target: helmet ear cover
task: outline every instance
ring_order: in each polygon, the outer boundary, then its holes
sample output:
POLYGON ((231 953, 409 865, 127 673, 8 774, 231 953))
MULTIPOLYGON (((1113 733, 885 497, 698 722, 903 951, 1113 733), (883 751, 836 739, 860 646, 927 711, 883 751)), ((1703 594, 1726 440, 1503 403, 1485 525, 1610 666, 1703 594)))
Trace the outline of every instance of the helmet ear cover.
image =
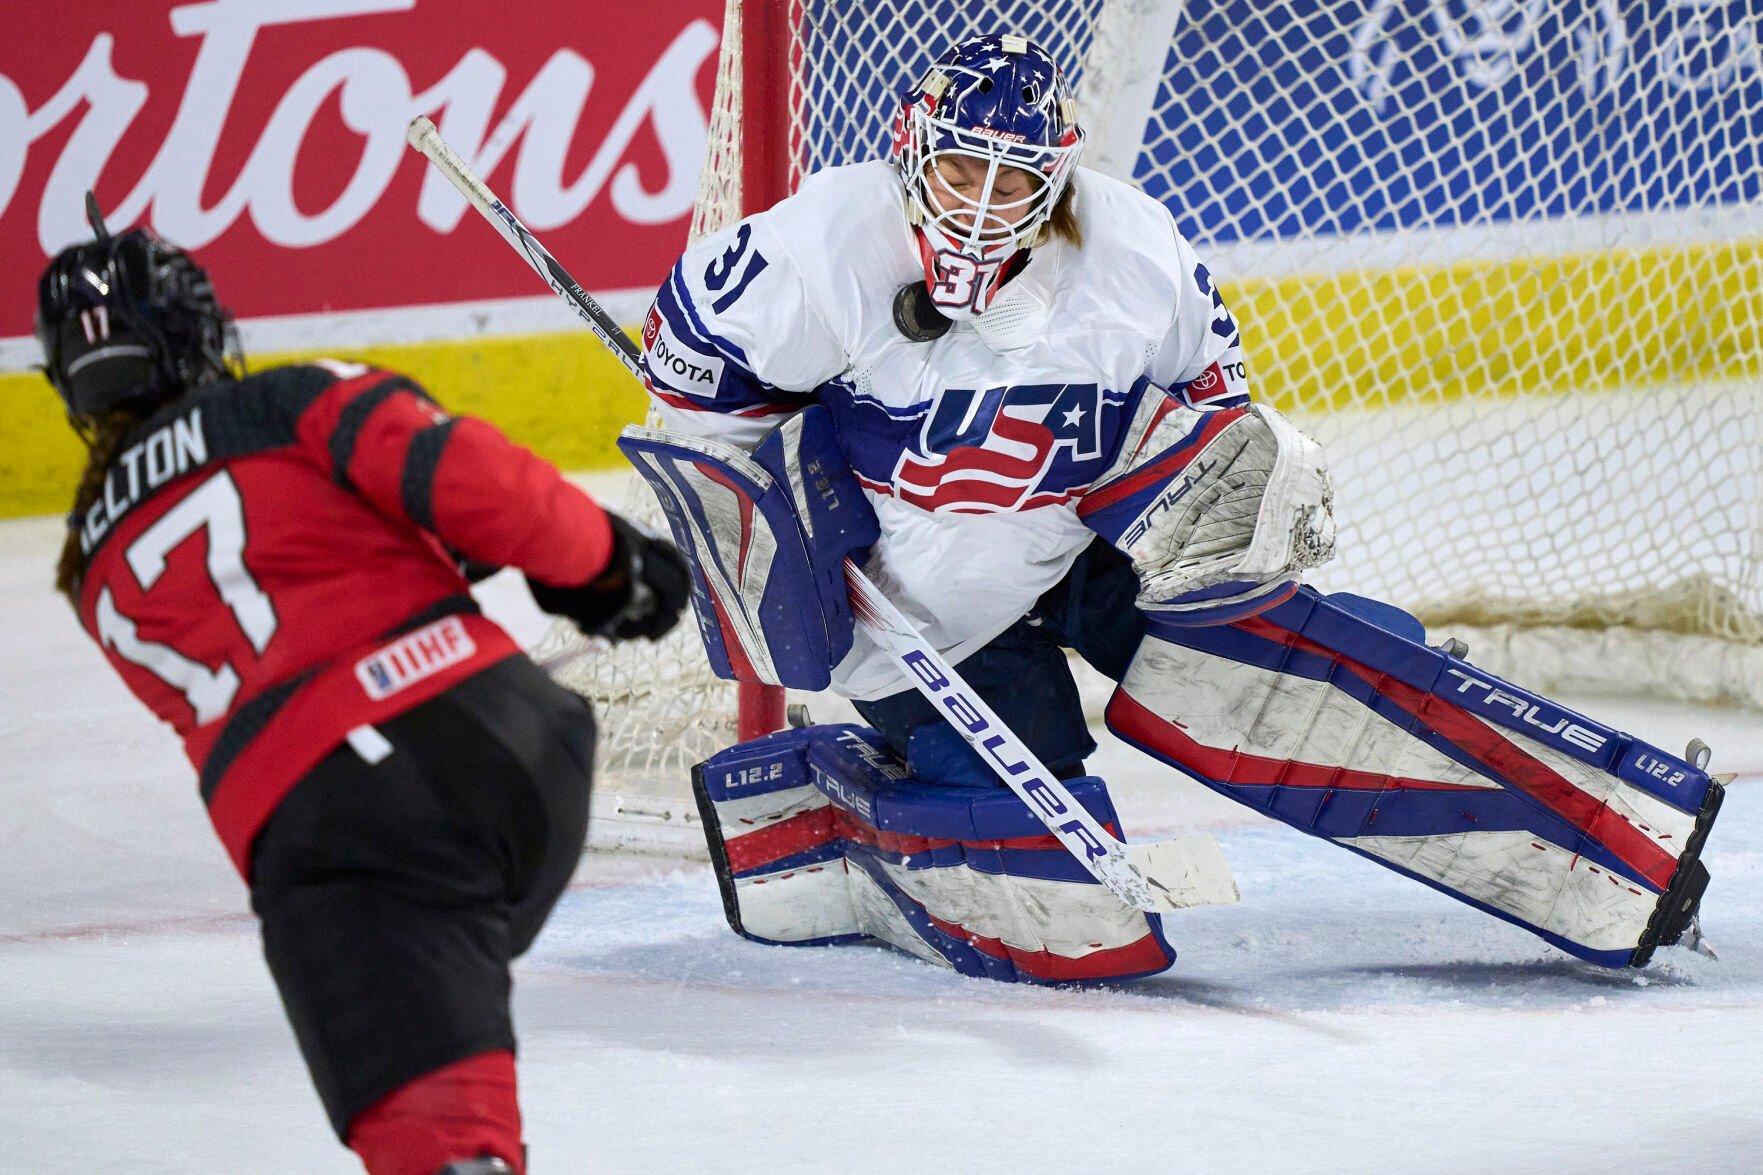
POLYGON ((204 381, 238 375, 243 370, 230 315, 216 301, 208 275, 188 254, 165 243, 149 230, 139 227, 112 237, 98 223, 99 239, 67 248, 52 260, 39 281, 35 331, 44 354, 44 371, 76 423, 123 406, 146 410, 177 398, 204 381))

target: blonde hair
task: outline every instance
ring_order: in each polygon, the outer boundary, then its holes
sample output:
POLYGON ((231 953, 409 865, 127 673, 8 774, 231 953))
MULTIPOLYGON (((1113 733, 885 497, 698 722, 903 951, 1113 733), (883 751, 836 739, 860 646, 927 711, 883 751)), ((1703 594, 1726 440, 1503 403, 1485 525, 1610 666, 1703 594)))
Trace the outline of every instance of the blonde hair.
POLYGON ((1058 237, 1067 241, 1075 248, 1081 248, 1083 243, 1082 231, 1074 209, 1075 184, 1068 184, 1059 197, 1047 223, 1045 231, 1051 237, 1058 237))

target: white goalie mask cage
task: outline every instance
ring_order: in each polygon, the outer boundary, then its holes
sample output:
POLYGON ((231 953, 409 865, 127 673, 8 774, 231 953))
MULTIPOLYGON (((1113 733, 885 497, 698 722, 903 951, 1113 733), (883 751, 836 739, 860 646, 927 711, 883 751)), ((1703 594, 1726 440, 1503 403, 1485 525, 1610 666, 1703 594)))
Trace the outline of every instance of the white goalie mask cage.
POLYGON ((996 290, 1004 264, 1019 250, 1041 244, 1047 226, 1067 188, 1084 146, 1075 104, 1061 69, 1047 53, 1021 36, 989 36, 966 39, 946 52, 905 95, 895 125, 894 158, 905 194, 907 219, 920 233, 927 284, 939 309, 954 318, 982 311, 996 290))

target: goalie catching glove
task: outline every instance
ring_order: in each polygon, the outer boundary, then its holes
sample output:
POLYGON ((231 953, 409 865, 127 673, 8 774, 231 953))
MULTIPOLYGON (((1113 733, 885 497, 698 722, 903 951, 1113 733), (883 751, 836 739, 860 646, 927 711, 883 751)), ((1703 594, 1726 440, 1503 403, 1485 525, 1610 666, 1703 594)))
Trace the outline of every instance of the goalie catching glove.
POLYGON ((527 582, 537 606, 548 613, 569 618, 587 635, 613 639, 658 638, 673 628, 689 597, 692 584, 686 562, 677 549, 664 538, 650 534, 612 511, 605 512, 613 533, 613 550, 605 571, 584 585, 566 588, 546 584, 527 576, 527 582))
POLYGON ((1265 404, 1210 411, 1191 410, 1173 398, 1149 396, 1142 403, 1115 464, 1086 495, 1078 510, 1083 521, 1130 557, 1143 585, 1137 604, 1176 623, 1207 624, 1233 621, 1269 608, 1291 594, 1302 571, 1326 562, 1334 552, 1332 491, 1321 447, 1265 404))

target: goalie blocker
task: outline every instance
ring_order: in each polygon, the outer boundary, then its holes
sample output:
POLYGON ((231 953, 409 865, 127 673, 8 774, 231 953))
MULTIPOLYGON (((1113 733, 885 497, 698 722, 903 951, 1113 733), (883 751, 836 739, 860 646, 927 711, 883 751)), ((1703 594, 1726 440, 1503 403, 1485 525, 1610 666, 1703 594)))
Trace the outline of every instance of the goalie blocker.
POLYGON ((1608 967, 1643 966, 1657 946, 1675 944, 1692 919, 1710 877, 1698 857, 1722 801, 1722 786, 1697 765, 1554 704, 1426 644, 1419 622, 1389 605, 1300 588, 1293 598, 1252 618, 1214 627, 1183 626, 1154 615, 1135 660, 1108 705, 1106 722, 1119 736, 1220 792, 1310 834, 1325 838, 1535 933, 1574 956, 1608 967))
POLYGON ((693 605, 711 667, 720 678, 813 690, 828 688, 831 669, 851 648, 854 625, 844 577, 844 560, 861 554, 877 537, 879 523, 839 450, 826 409, 811 405, 781 424, 750 454, 726 443, 635 425, 623 430, 617 444, 656 493, 678 548, 687 554, 693 567, 693 605))

